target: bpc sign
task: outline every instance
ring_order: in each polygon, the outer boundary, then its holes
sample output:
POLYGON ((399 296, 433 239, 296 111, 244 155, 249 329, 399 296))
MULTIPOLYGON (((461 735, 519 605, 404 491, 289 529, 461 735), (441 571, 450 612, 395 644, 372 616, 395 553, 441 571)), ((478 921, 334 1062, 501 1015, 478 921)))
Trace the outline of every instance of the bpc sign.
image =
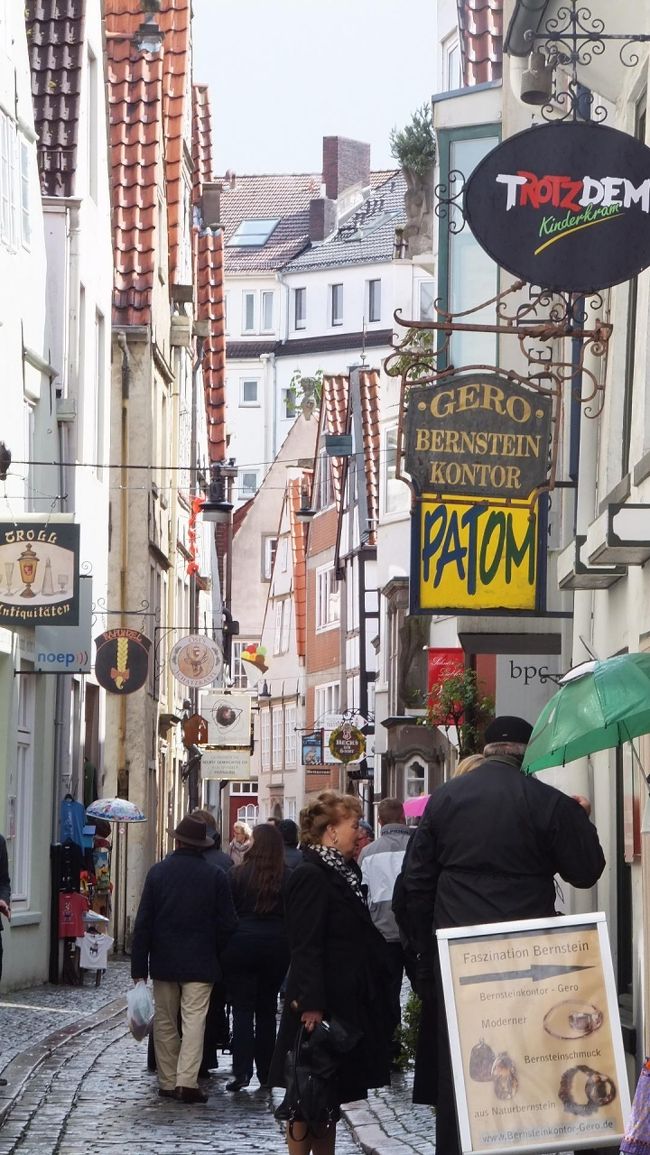
POLYGON ((498 264, 520 278, 545 288, 576 292, 596 291, 626 281, 650 265, 650 149, 630 135, 603 125, 579 123, 558 123, 535 127, 508 138, 481 161, 468 180, 465 192, 465 213, 477 242, 498 264))

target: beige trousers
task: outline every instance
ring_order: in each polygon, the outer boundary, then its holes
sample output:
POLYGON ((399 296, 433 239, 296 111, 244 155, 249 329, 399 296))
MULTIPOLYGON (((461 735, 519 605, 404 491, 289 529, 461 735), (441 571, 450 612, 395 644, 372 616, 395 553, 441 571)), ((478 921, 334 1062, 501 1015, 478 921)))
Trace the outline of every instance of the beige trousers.
POLYGON ((163 1090, 173 1090, 176 1086, 196 1088, 198 1084, 198 1074, 202 1058, 205 1021, 213 984, 196 982, 179 983, 157 980, 153 980, 153 992, 155 1007, 153 1034, 159 1085, 163 1090), (177 1020, 180 1010, 182 1037, 179 1033, 177 1020))

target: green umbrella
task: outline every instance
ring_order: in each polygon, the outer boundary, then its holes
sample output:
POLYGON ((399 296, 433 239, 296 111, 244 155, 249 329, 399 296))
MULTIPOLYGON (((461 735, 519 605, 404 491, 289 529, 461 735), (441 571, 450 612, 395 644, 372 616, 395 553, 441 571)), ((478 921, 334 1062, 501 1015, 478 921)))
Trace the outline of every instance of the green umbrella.
POLYGON ((630 653, 600 661, 587 662, 566 674, 560 688, 543 709, 534 727, 526 752, 522 769, 530 775, 548 767, 561 765, 600 750, 610 749, 650 731, 650 653, 630 653))

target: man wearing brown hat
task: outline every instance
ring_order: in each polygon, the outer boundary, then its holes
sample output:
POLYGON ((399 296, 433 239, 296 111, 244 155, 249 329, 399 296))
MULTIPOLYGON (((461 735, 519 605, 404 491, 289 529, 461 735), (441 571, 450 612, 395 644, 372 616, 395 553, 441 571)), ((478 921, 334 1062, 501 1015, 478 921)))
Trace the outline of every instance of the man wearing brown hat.
POLYGON ((172 832, 175 838, 175 851, 148 871, 135 923, 131 955, 131 974, 134 982, 152 977, 155 1008, 153 1028, 160 1096, 177 1099, 187 1103, 205 1103, 208 1097, 198 1086, 198 1074, 202 1056, 205 1021, 213 983, 221 978, 220 953, 236 926, 237 920, 226 875, 222 870, 203 859, 203 851, 213 846, 205 821, 187 814, 172 832), (182 1022, 182 1039, 178 1028, 179 1011, 182 1022))
POLYGON ((485 730, 484 762, 467 774, 447 781, 433 793, 409 849, 402 882, 400 922, 420 960, 419 985, 425 994, 437 987, 438 1027, 437 1085, 431 1086, 431 1101, 436 1104, 437 1150, 446 1155, 460 1155, 453 1082, 439 971, 435 963, 434 937, 436 929, 553 916, 555 912, 555 874, 577 888, 592 888, 604 869, 605 861, 596 830, 589 820, 586 800, 574 799, 520 770, 532 726, 517 716, 496 717, 485 730))

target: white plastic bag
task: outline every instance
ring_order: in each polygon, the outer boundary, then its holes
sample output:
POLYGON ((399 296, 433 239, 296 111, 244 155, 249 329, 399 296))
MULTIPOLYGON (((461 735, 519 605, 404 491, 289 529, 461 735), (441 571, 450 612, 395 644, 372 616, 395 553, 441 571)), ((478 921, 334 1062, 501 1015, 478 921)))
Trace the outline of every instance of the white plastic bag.
POLYGON ((148 1035, 153 1021, 154 1013, 154 1004, 152 995, 144 980, 140 980, 127 992, 127 1020, 130 1032, 136 1040, 141 1041, 148 1035))

